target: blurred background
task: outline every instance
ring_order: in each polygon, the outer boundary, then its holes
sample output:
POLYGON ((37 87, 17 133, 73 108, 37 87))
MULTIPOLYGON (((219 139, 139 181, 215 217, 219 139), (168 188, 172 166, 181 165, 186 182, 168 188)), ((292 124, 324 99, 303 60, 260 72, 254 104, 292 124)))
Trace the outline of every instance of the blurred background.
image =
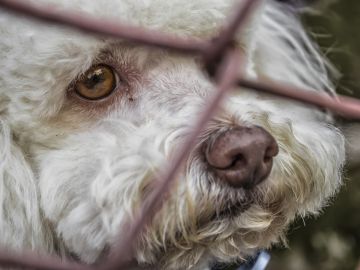
MULTIPOLYGON (((271 252, 272 258, 268 270, 319 270, 360 270, 360 165, 359 146, 351 142, 348 146, 350 152, 354 155, 345 169, 345 183, 339 195, 335 198, 330 206, 324 209, 324 213, 318 217, 301 220, 294 224, 289 232, 289 248, 278 248, 271 252)), ((305 25, 324 53, 341 73, 337 89, 339 93, 360 98, 360 0, 325 0, 314 3, 315 10, 308 11, 304 14, 303 19, 305 25)), ((353 131, 352 139, 360 142, 360 127, 353 131)), ((340 123, 347 131, 353 124, 339 119, 340 123)))

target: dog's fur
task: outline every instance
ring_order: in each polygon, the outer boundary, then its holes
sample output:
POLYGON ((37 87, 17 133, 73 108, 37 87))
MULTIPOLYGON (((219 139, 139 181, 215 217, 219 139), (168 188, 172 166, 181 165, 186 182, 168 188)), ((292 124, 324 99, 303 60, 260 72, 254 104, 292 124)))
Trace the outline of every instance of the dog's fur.
MULTIPOLYGON (((161 50, 152 50, 123 41, 82 34, 70 29, 30 21, 1 11, 0 20, 0 245, 16 250, 29 249, 76 258, 83 262, 93 263, 107 253, 123 224, 131 218, 146 194, 152 187, 151 182, 187 135, 192 123, 203 107, 206 99, 215 89, 201 71, 197 60, 161 50), (105 101, 87 102, 75 96, 71 85, 96 62, 112 66, 129 85, 126 91, 117 91, 105 101)), ((258 250, 285 241, 284 234, 290 222, 295 218, 317 213, 341 185, 341 172, 344 159, 344 140, 342 135, 332 124, 332 118, 325 112, 315 108, 243 89, 231 94, 216 117, 210 123, 184 166, 166 203, 136 244, 136 259, 140 265, 164 269, 207 269, 213 261, 228 262, 239 261, 258 250), (270 132, 278 142, 280 153, 275 158, 271 174, 263 183, 251 190, 235 189, 222 184, 207 167, 199 150, 203 142, 239 125, 258 125, 270 132), (231 215, 219 215, 229 208, 240 203, 248 207, 231 215)), ((246 71, 249 76, 265 79, 270 78, 299 86, 333 92, 325 61, 306 35, 295 13, 283 3, 267 0, 253 17, 244 33, 239 36, 239 45, 248 58, 246 71)), ((228 16, 235 0, 46 0, 65 8, 78 9, 98 17, 120 19, 125 22, 173 33, 207 39, 217 32, 228 16)))

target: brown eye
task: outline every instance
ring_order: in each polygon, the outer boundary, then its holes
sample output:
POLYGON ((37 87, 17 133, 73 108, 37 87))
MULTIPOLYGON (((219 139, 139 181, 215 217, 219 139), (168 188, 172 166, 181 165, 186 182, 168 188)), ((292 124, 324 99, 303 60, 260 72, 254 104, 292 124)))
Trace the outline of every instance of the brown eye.
POLYGON ((112 68, 108 66, 104 65, 97 65, 88 70, 80 80, 76 83, 75 88, 76 93, 80 96, 86 99, 91 100, 97 100, 102 99, 108 96, 113 92, 116 87, 117 81, 116 76, 112 68))

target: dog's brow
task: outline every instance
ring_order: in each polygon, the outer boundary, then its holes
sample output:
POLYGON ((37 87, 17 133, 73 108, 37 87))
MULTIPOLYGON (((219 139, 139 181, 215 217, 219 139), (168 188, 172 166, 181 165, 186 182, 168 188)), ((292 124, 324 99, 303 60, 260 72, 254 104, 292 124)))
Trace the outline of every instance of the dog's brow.
MULTIPOLYGON (((196 122, 187 140, 179 150, 177 156, 166 166, 153 191, 143 203, 141 208, 135 217, 135 222, 129 225, 130 230, 123 234, 115 249, 110 254, 110 259, 100 268, 105 270, 120 269, 126 269, 134 251, 129 247, 134 243, 137 236, 149 222, 155 211, 159 209, 164 200, 164 195, 169 190, 170 184, 174 181, 177 171, 189 153, 194 144, 196 139, 223 99, 227 91, 238 86, 283 97, 328 109, 345 117, 360 119, 360 102, 352 98, 340 96, 336 98, 321 94, 311 89, 304 89, 274 82, 249 79, 243 76, 243 72, 238 71, 239 67, 244 67, 243 54, 234 48, 234 35, 243 28, 249 16, 261 0, 244 0, 240 1, 235 13, 219 35, 208 41, 191 38, 182 38, 159 32, 109 21, 101 20, 81 14, 68 12, 61 12, 49 6, 45 7, 36 6, 17 0, 0 0, 0 6, 10 11, 23 14, 51 23, 55 23, 73 27, 80 30, 90 33, 125 39, 138 44, 176 51, 184 54, 200 56, 203 62, 204 70, 213 80, 217 88, 216 92, 207 102, 207 106, 196 122)), ((35 269, 76 269, 83 270, 92 269, 92 267, 79 264, 64 262, 51 257, 40 257, 30 252, 19 255, 2 251, 0 251, 0 265, 10 267, 23 267, 35 269)))

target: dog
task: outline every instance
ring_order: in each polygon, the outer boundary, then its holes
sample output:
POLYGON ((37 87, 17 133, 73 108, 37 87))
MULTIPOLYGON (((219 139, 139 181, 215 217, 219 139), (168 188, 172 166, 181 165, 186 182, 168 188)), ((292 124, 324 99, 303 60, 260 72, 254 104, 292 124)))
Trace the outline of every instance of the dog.
MULTIPOLYGON (((159 49, 151 49, 127 41, 90 35, 68 28, 33 21, 1 11, 0 16, 0 199, 0 245, 17 251, 27 249, 73 259, 83 263, 94 264, 105 258, 118 239, 118 235, 134 215, 143 201, 152 189, 161 169, 169 162, 187 137, 194 121, 216 89, 209 78, 202 72, 198 59, 159 49)), ((286 230, 293 220, 319 213, 341 186, 342 167, 345 159, 344 136, 334 125, 333 117, 324 110, 246 89, 238 89, 232 92, 201 134, 177 177, 176 182, 167 196, 167 200, 134 244, 134 258, 138 269, 210 269, 215 262, 224 263, 242 262, 261 249, 268 249, 276 244, 286 244, 286 230)), ((237 36, 236 46, 246 54, 245 72, 248 77, 273 80, 334 95, 330 65, 306 34, 294 9, 286 1, 265 0, 252 16, 243 32, 237 36)), ((218 33, 230 14, 236 1, 228 0, 154 0, 150 1, 118 0, 42 0, 33 4, 53 4, 60 10, 82 11, 97 18, 112 19, 177 35, 206 39, 218 33)))

